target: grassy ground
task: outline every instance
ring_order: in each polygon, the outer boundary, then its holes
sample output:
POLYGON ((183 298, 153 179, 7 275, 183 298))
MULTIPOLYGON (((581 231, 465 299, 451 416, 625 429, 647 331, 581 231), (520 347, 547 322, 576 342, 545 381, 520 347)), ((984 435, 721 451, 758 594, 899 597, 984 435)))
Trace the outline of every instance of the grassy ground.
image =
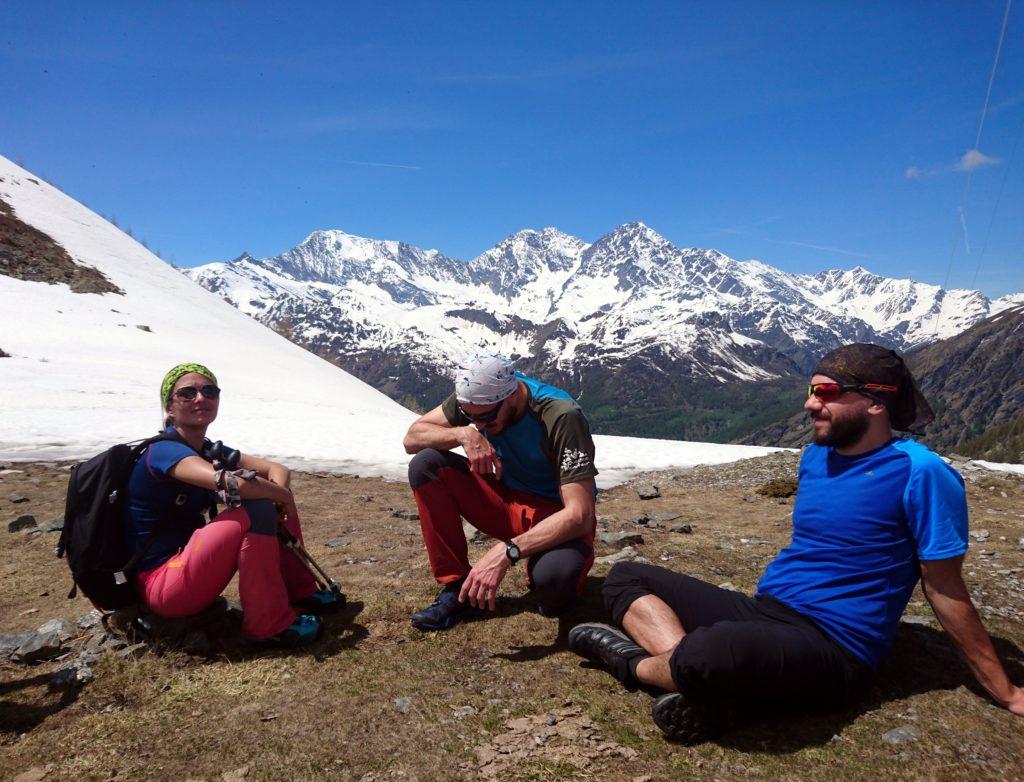
MULTIPOLYGON (((598 598, 603 566, 596 567, 581 605, 568 618, 548 619, 536 614, 519 568, 509 575, 498 615, 436 635, 411 630, 408 615, 435 594, 416 522, 393 517, 390 509, 414 509, 407 486, 376 480, 303 474, 294 481, 310 549, 344 584, 351 607, 329 621, 327 636, 310 649, 297 652, 227 647, 207 659, 172 653, 129 661, 104 657, 93 682, 75 694, 46 688, 52 663, 31 668, 0 663, 0 778, 62 780, 150 779, 351 780, 768 779, 1016 779, 1024 775, 1024 723, 981 698, 917 592, 907 612, 918 623, 902 625, 893 651, 857 707, 835 714, 780 717, 736 730, 714 742, 687 749, 664 742, 650 720, 650 696, 625 692, 606 674, 583 663, 564 648, 565 633, 576 622, 606 618, 598 598), (881 734, 903 725, 917 726, 921 738, 901 747, 885 743, 881 734), (342 535, 350 545, 329 549, 323 544, 342 535)), ((628 519, 645 511, 674 512, 694 527, 693 535, 645 530, 641 555, 668 567, 750 592, 765 564, 788 539, 790 501, 763 497, 753 491, 769 477, 792 476, 795 461, 777 458, 657 477, 663 496, 643 503, 626 485, 603 494, 598 510, 606 530, 637 529, 628 519)), ((1024 681, 1024 600, 1022 594, 1024 484, 1018 479, 977 472, 969 490, 973 530, 988 529, 986 542, 972 542, 966 578, 1016 682, 1024 681)), ((50 554, 56 537, 1 533, 5 555, 0 563, 0 631, 32 629, 53 616, 75 619, 91 608, 83 599, 67 600, 67 568, 50 554)), ((0 477, 1 522, 28 511, 42 523, 61 513, 66 471, 26 465, 23 473, 0 477), (9 504, 14 494, 30 497, 26 504, 9 504)), ((471 545, 472 558, 485 549, 471 545)))

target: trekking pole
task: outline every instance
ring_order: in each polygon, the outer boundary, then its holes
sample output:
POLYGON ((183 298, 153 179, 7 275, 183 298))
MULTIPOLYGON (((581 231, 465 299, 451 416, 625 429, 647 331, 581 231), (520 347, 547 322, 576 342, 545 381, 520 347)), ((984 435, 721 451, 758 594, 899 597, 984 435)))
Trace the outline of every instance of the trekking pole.
POLYGON ((330 577, 309 553, 302 544, 284 525, 279 525, 278 536, 287 548, 291 550, 316 582, 319 588, 330 591, 339 597, 343 597, 340 585, 336 580, 330 577))

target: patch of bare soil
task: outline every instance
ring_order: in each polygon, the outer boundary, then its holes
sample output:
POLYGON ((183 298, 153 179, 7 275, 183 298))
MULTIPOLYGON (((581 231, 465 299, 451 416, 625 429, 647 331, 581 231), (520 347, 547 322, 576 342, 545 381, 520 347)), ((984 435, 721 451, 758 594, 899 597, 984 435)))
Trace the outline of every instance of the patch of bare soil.
POLYGON ((74 293, 125 293, 98 270, 75 262, 64 248, 47 234, 19 220, 10 205, 0 198, 0 273, 21 280, 68 285, 74 293))
MULTIPOLYGON (((201 654, 157 645, 143 654, 102 646, 90 681, 82 686, 54 686, 53 674, 69 660, 53 659, 30 666, 0 661, 0 779, 30 773, 47 781, 90 779, 221 780, 226 773, 245 780, 708 779, 1020 779, 1024 723, 982 697, 919 593, 915 593, 891 651, 858 705, 837 713, 778 716, 739 728, 713 742, 690 748, 667 744, 651 721, 651 696, 625 691, 609 676, 566 650, 567 630, 581 621, 607 621, 599 590, 608 565, 596 565, 582 600, 570 614, 553 620, 537 614, 521 568, 509 572, 496 615, 440 633, 420 633, 409 626, 409 615, 435 596, 408 486, 372 479, 297 473, 294 482, 308 548, 343 585, 351 604, 342 614, 329 618, 323 639, 299 652, 232 643, 229 632, 201 654)), ((659 497, 642 501, 631 484, 600 493, 600 557, 620 550, 613 533, 626 532, 637 556, 690 575, 751 593, 766 564, 789 539, 792 498, 757 494, 771 479, 795 479, 796 457, 780 455, 727 465, 644 476, 641 483, 658 485, 659 497)), ((0 634, 33 630, 54 617, 76 622, 92 608, 82 597, 69 601, 66 565, 51 555, 57 535, 39 528, 62 513, 67 472, 62 465, 0 464, 0 634), (8 534, 6 524, 21 515, 33 515, 38 525, 8 534)), ((972 540, 964 575, 1013 680, 1024 682, 1024 483, 1016 477, 963 467, 972 517, 972 540)), ((472 560, 484 552, 486 543, 469 545, 472 560)))

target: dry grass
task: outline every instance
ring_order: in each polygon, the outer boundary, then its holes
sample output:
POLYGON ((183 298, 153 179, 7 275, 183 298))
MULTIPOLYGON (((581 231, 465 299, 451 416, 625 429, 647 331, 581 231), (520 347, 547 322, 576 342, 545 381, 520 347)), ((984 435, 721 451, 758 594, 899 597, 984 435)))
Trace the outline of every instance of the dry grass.
MULTIPOLYGON (((649 720, 650 696, 624 692, 607 674, 584 665, 564 648, 564 634, 578 621, 605 618, 598 595, 602 568, 596 569, 580 607, 560 621, 535 614, 520 569, 509 577, 498 616, 435 635, 412 631, 407 617, 435 594, 415 522, 392 517, 389 508, 413 509, 407 486, 366 479, 299 475, 295 482, 311 551, 342 581, 352 603, 346 614, 330 619, 327 636, 310 650, 223 649, 210 661, 173 653, 129 662, 104 657, 95 681, 75 695, 47 690, 48 665, 30 669, 6 663, 0 669, 0 778, 10 778, 31 767, 51 765, 46 779, 220 779, 222 773, 249 766, 247 779, 485 779, 487 750, 513 749, 522 755, 496 778, 516 780, 694 779, 1015 779, 1023 774, 1024 722, 982 700, 936 625, 903 625, 892 653, 859 707, 835 714, 780 718, 738 730, 712 743, 689 749, 665 743, 649 720), (880 734, 902 724, 916 724, 923 738, 901 748, 883 743, 880 734), (342 535, 352 540, 347 548, 325 548, 326 541, 342 535), (554 735, 543 719, 554 714, 565 735, 554 735), (410 698, 405 714, 395 707, 396 698, 410 698)), ((660 480, 662 498, 642 503, 628 486, 606 493, 598 511, 612 529, 624 529, 642 511, 677 512, 695 533, 645 532, 641 553, 654 562, 712 581, 751 591, 765 564, 788 538, 791 501, 758 496, 738 479, 715 487, 709 478, 736 467, 660 480)), ((984 475, 969 490, 974 529, 988 528, 989 540, 972 544, 967 580, 1017 681, 1024 680, 1021 576, 1024 494, 1020 480, 984 475)), ((68 602, 65 566, 50 555, 55 535, 35 539, 3 532, 5 557, 0 566, 0 629, 26 630, 55 615, 74 619, 90 608, 81 598, 68 602)), ((30 465, 24 474, 0 477, 0 500, 7 516, 31 511, 41 523, 61 513, 64 472, 30 465), (28 495, 30 503, 9 505, 10 494, 28 495)), ((917 593, 907 613, 928 618, 930 612, 917 593)))

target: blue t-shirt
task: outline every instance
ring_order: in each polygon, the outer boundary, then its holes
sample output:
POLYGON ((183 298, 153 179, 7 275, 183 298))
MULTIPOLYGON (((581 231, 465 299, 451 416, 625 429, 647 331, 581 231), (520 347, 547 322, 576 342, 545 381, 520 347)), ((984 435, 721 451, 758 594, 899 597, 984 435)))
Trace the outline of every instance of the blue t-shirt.
POLYGON ((183 441, 163 440, 150 445, 136 463, 128 483, 128 497, 125 507, 125 530, 129 550, 134 554, 153 534, 157 535, 136 567, 139 572, 160 566, 186 545, 193 532, 205 524, 203 513, 214 503, 215 496, 212 491, 176 480, 167 474, 183 458, 200 455, 183 441))
MULTIPOLYGON (((495 449, 502 463, 502 483, 512 489, 560 502, 559 486, 595 477, 598 473, 594 461, 595 449, 588 422, 580 407, 568 393, 517 372, 516 376, 526 387, 528 394, 525 413, 522 418, 496 435, 484 434, 495 449)), ((452 426, 466 426, 471 422, 461 413, 454 393, 443 402, 442 410, 452 426)))
POLYGON ((936 454, 912 440, 893 440, 875 451, 852 457, 842 456, 829 447, 809 445, 799 467, 799 488, 794 508, 792 541, 767 568, 758 585, 757 594, 771 596, 813 619, 826 633, 874 669, 891 644, 893 635, 920 575, 919 561, 950 559, 966 553, 968 546, 968 515, 963 478, 936 454))

